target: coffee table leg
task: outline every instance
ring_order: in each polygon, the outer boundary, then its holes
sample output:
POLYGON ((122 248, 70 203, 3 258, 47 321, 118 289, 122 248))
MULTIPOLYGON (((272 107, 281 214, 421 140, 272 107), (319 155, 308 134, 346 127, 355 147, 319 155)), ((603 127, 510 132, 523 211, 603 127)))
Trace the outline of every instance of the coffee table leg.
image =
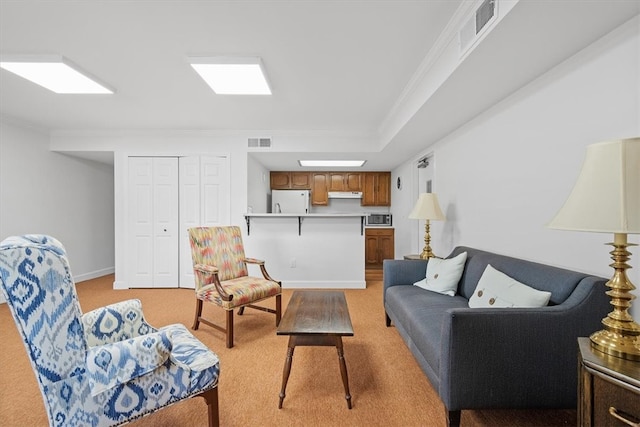
POLYGON ((279 396, 279 400, 278 409, 282 408, 283 401, 285 397, 285 391, 288 380, 290 374, 292 361, 292 357, 294 352, 295 345, 293 337, 289 337, 289 341, 286 359, 284 367, 282 384, 281 389, 279 396))
POLYGON ((352 408, 350 391, 349 390, 348 378, 346 365, 344 357, 343 347, 342 343, 342 339, 339 335, 336 339, 336 344, 337 352, 339 360, 341 374, 345 391, 345 397, 347 401, 348 409, 352 408))

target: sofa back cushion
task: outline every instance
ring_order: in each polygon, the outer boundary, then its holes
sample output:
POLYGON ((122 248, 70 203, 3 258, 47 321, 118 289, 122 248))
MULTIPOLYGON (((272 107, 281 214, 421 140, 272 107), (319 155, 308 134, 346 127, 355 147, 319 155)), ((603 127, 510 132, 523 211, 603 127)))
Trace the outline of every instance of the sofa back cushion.
POLYGON ((458 294, 468 299, 472 296, 479 280, 488 264, 507 275, 522 283, 539 290, 551 292, 550 305, 561 304, 571 294, 577 285, 587 274, 577 272, 524 260, 510 257, 472 248, 460 246, 454 249, 448 258, 454 257, 463 252, 467 251, 467 259, 464 271, 458 286, 458 294))

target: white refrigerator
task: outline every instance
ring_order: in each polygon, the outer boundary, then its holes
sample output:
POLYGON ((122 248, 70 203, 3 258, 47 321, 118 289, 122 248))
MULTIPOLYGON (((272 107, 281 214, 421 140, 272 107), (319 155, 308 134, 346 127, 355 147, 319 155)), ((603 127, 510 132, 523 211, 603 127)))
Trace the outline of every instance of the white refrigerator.
POLYGON ((272 213, 276 214, 279 213, 287 214, 294 213, 310 213, 310 190, 272 190, 272 213))

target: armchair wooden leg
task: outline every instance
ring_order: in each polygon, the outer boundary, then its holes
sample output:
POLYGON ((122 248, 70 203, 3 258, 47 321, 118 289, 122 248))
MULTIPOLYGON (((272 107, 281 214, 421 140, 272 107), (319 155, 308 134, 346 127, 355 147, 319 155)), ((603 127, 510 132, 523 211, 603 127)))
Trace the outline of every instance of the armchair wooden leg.
POLYGON ((200 396, 204 398, 207 404, 208 408, 208 423, 209 427, 219 427, 219 413, 218 394, 218 390, 217 385, 216 387, 200 394, 200 396))
POLYGON ((447 426, 448 427, 459 427, 460 425, 461 415, 461 410, 453 411, 446 410, 447 426))
POLYGON ((192 328, 193 330, 197 330, 199 327, 200 319, 202 312, 203 305, 203 301, 197 298, 196 299, 196 304, 195 317, 194 322, 192 328))
POLYGON ((276 327, 280 325, 279 324, 281 319, 281 295, 277 295, 276 298, 276 313, 275 311, 276 319, 276 327))
POLYGON ((385 318, 386 326, 389 327, 391 326, 391 320, 387 313, 386 312, 385 310, 385 318))
POLYGON ((246 306, 241 306, 238 311, 238 315, 243 315, 245 307, 246 306))
POLYGON ((232 348, 234 339, 233 310, 227 310, 226 315, 226 347, 228 348, 232 348))

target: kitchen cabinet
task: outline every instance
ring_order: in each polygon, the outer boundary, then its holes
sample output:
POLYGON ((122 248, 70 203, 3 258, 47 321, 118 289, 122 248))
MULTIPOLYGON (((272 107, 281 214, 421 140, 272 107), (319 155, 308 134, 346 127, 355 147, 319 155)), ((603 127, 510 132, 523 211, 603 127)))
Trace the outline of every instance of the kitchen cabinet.
POLYGON ((327 206, 329 202, 328 195, 328 173, 322 173, 312 172, 311 175, 312 180, 311 197, 311 204, 314 206, 327 206))
POLYGON ((632 361, 607 355, 591 348, 590 338, 578 338, 579 350, 579 374, 578 425, 587 427, 592 426, 631 426, 640 424, 640 361, 632 361))
POLYGON ((361 173, 357 172, 346 172, 342 173, 334 172, 329 172, 329 187, 328 191, 361 191, 361 173))
POLYGON ((361 204, 364 206, 391 206, 391 176, 390 172, 366 172, 362 174, 363 176, 363 196, 361 204))
POLYGON ((367 228, 365 231, 365 267, 382 267, 382 263, 384 259, 394 259, 394 228, 367 228))
POLYGON ((271 171, 270 176, 270 189, 311 189, 312 205, 317 206, 329 206, 328 191, 362 191, 363 195, 361 202, 361 206, 391 206, 391 172, 305 172, 283 171, 271 171))
POLYGON ((298 172, 276 171, 270 173, 270 185, 271 189, 312 189, 310 172, 298 172))
POLYGON ((291 189, 311 189, 311 178, 310 173, 306 172, 291 172, 291 189))

